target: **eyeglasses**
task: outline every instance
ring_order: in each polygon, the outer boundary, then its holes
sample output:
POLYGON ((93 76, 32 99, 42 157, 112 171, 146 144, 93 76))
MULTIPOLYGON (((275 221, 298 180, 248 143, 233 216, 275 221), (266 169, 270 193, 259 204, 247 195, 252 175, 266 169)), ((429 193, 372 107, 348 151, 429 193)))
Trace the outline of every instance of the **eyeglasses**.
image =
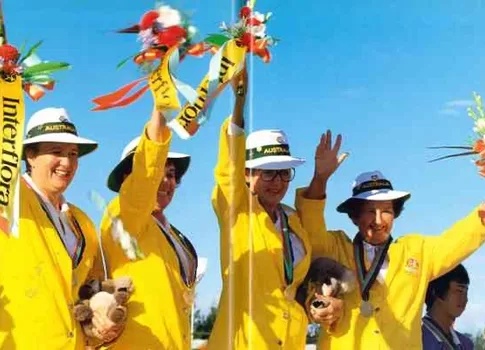
POLYGON ((295 171, 294 167, 289 169, 275 170, 260 170, 260 176, 263 181, 271 181, 275 180, 278 175, 283 182, 289 182, 293 180, 295 175, 295 171))

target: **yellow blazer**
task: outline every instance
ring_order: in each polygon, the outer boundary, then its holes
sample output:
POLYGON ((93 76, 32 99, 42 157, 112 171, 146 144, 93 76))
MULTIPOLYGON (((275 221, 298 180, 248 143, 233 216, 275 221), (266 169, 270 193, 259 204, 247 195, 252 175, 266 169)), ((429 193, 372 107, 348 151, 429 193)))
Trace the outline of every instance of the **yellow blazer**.
POLYGON ((92 222, 81 210, 70 204, 69 205, 85 237, 86 245, 79 265, 73 269, 72 261, 55 228, 42 208, 37 196, 22 179, 20 185, 20 211, 19 238, 14 238, 0 231, 0 348, 5 350, 16 349, 42 350, 49 349, 84 349, 85 341, 81 327, 73 317, 73 305, 78 299, 78 287, 91 278, 102 278, 103 274, 98 255, 99 250, 95 226, 92 222))
MULTIPOLYGON (((481 246, 485 239, 485 227, 483 226, 476 209, 472 213, 438 236, 425 236, 417 234, 411 234, 400 237, 391 244, 388 251, 389 265, 385 278, 385 285, 375 282, 370 291, 370 301, 376 310, 370 318, 361 317, 359 310, 361 299, 358 288, 345 297, 344 316, 330 333, 323 332, 320 337, 319 344, 320 349, 422 349, 421 340, 421 318, 426 291, 429 282, 450 270, 481 246)), ((327 256, 335 259, 356 272, 352 242, 343 231, 327 231, 323 215, 324 201, 310 200, 303 197, 301 189, 296 195, 296 207, 300 215, 304 227, 313 234, 314 254, 318 256, 327 256)))
POLYGON ((152 216, 152 212, 155 207, 157 189, 164 175, 164 168, 172 135, 167 131, 163 143, 156 143, 148 139, 144 133, 134 155, 133 168, 132 172, 122 184, 119 195, 108 206, 110 215, 104 214, 101 225, 103 245, 112 277, 129 276, 133 279, 135 290, 128 303, 128 318, 125 329, 116 342, 109 346, 110 349, 133 349, 153 350, 190 349, 190 306, 185 302, 184 294, 191 293, 192 289, 186 286, 181 276, 179 262, 176 254, 152 216), (118 242, 114 241, 111 232, 112 223, 108 216, 120 217, 126 230, 137 239, 139 246, 146 257, 131 262, 125 255, 118 242))
POLYGON ((309 267, 312 248, 307 232, 303 229, 298 216, 292 209, 285 207, 291 230, 302 240, 306 253, 305 258, 294 268, 294 280, 285 296, 285 280, 283 260, 283 238, 255 196, 251 195, 245 181, 245 136, 228 136, 227 131, 229 119, 221 127, 218 162, 215 171, 216 184, 212 198, 214 209, 218 218, 221 235, 220 241, 221 267, 223 286, 217 317, 208 345, 209 349, 217 350, 244 349, 289 349, 293 350, 304 349, 306 337, 308 321, 305 311, 294 299, 295 290, 304 278, 309 267))

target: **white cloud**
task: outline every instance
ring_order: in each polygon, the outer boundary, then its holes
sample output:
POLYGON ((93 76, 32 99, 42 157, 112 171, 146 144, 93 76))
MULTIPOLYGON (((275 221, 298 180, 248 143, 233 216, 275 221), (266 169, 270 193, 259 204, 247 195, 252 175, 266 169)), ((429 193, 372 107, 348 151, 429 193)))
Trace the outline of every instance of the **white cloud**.
POLYGON ((473 105, 474 101, 472 100, 453 100, 446 102, 443 107, 439 112, 440 114, 454 116, 462 115, 464 113, 463 110, 473 105))
POLYGON ((473 100, 454 100, 446 102, 445 106, 451 108, 455 108, 468 107, 474 104, 473 100))
POLYGON ((439 113, 445 115, 450 115, 455 116, 460 115, 460 111, 459 113, 457 110, 449 108, 441 109, 439 113))

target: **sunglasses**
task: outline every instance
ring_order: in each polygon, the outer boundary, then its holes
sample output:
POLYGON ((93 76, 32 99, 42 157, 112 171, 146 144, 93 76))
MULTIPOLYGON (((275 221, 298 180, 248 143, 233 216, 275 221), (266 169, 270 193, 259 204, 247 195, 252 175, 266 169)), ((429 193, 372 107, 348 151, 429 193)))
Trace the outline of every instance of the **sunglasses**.
POLYGON ((260 176, 263 181, 267 181, 267 182, 275 180, 278 175, 282 181, 285 182, 289 182, 293 180, 295 176, 295 171, 294 167, 289 169, 275 170, 260 170, 260 176))

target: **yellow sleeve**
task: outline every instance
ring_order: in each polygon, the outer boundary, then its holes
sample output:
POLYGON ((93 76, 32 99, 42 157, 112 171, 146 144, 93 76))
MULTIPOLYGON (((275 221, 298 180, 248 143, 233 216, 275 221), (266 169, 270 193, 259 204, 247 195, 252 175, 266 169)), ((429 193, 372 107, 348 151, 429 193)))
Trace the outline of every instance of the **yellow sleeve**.
POLYGON ((120 218, 126 231, 136 238, 143 234, 142 229, 147 220, 145 219, 151 214, 155 207, 156 201, 156 193, 161 182, 164 176, 164 169, 171 140, 171 132, 168 128, 164 128, 163 141, 159 143, 148 139, 145 128, 138 146, 134 154, 132 172, 124 181, 119 192, 120 218))
POLYGON ((452 227, 443 232, 440 236, 434 237, 425 237, 425 253, 430 264, 429 279, 432 280, 442 275, 450 270, 465 259, 481 246, 485 240, 485 227, 482 223, 478 213, 478 207, 467 216, 454 224, 452 227))
POLYGON ((218 160, 215 169, 215 179, 216 185, 213 193, 212 200, 215 211, 219 215, 225 215, 230 208, 233 212, 248 198, 248 190, 245 179, 245 138, 244 134, 240 135, 228 135, 228 126, 231 119, 229 116, 223 124, 220 131, 220 136, 218 160))
POLYGON ((296 190, 295 201, 295 207, 300 218, 302 225, 309 235, 312 248, 312 259, 323 256, 330 257, 335 257, 338 244, 338 235, 335 235, 328 231, 325 223, 324 216, 325 200, 306 199, 303 195, 305 188, 300 188, 296 190))

